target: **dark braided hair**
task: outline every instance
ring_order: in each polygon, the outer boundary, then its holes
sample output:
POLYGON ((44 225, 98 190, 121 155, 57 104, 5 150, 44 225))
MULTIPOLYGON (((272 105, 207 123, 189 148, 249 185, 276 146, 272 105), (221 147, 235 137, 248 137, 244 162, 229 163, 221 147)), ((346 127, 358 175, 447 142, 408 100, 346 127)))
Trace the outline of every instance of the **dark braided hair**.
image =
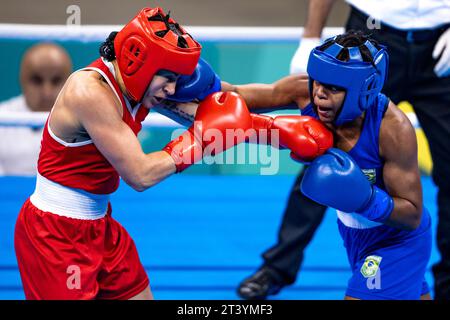
MULTIPOLYGON (((375 40, 371 38, 371 35, 365 34, 361 31, 350 30, 345 33, 337 36, 335 40, 325 42, 323 45, 318 48, 318 50, 323 51, 330 47, 334 42, 346 48, 351 47, 359 47, 363 61, 373 63, 373 58, 371 52, 363 45, 368 39, 377 49, 381 48, 380 44, 375 40)), ((337 59, 343 61, 349 61, 349 53, 348 49, 344 49, 338 54, 337 59)))
POLYGON ((114 45, 114 40, 118 32, 114 31, 115 32, 111 32, 107 39, 100 45, 99 50, 100 56, 102 57, 108 61, 112 61, 116 58, 115 54, 114 45))

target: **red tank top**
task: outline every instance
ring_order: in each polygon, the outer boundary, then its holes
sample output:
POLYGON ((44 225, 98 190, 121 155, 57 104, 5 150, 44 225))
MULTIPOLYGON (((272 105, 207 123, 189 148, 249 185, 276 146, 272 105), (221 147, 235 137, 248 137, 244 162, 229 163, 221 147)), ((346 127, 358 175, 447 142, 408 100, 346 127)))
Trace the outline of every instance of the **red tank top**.
MULTIPOLYGON (((48 125, 48 119, 42 134, 41 149, 38 161, 38 173, 44 177, 52 181, 71 188, 81 189, 88 192, 96 194, 108 194, 113 192, 119 187, 119 174, 99 151, 91 140, 75 143, 66 143, 54 135, 48 125)), ((101 59, 97 59, 87 67, 80 70, 93 70, 101 74, 119 99, 121 103, 123 111, 123 120, 133 131, 136 136, 142 127, 141 123, 150 111, 142 105, 137 105, 133 109, 127 104, 115 79, 108 67, 101 59)), ((101 108, 101 102, 91 107, 101 108)))

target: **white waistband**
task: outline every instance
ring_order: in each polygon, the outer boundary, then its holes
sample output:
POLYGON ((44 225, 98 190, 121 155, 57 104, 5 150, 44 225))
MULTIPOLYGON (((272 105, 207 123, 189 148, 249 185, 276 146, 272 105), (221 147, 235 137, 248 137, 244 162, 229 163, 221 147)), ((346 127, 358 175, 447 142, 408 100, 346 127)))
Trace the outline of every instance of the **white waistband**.
POLYGON ((337 210, 336 209, 338 218, 346 227, 358 229, 367 229, 375 227, 382 225, 382 223, 371 221, 365 218, 359 214, 357 213, 348 213, 337 210))
POLYGON ((80 189, 70 188, 59 184, 49 180, 37 173, 36 187, 34 192, 30 198, 31 203, 39 209, 43 211, 50 212, 58 215, 76 219, 89 220, 99 219, 105 216, 107 212, 109 200, 109 194, 105 195, 98 195, 87 192, 80 189))

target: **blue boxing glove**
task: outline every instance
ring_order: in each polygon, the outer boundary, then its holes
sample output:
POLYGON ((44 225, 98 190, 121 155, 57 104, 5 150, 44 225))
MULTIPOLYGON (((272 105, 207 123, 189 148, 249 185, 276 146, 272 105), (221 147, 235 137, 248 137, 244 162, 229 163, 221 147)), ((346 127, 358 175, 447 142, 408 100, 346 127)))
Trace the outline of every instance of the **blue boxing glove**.
POLYGON ((371 184, 354 160, 345 152, 335 148, 331 148, 323 155, 315 159, 306 170, 301 185, 301 190, 306 196, 319 203, 336 209, 345 212, 355 212, 360 214, 369 220, 379 222, 383 222, 388 219, 394 207, 394 203, 392 197, 384 191, 376 186, 371 184))
POLYGON ((221 91, 221 81, 219 77, 208 63, 204 59, 200 58, 193 74, 188 76, 184 75, 178 79, 175 91, 173 95, 167 97, 168 100, 179 102, 188 102, 197 99, 201 101, 205 99, 209 94, 221 91))

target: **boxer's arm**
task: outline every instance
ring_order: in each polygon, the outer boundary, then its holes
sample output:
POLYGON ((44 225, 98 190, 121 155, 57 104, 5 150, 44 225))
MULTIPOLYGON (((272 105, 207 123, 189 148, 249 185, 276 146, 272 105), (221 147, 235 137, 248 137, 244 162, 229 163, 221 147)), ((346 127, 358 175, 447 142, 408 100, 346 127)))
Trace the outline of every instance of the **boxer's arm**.
POLYGON ((189 127, 193 123, 196 112, 198 107, 198 103, 194 102, 189 102, 183 103, 169 100, 165 100, 160 104, 153 107, 152 109, 157 112, 169 118, 186 127, 189 127))
MULTIPOLYGON (((249 108, 253 112, 258 113, 284 109, 303 109, 310 101, 307 75, 303 74, 285 77, 272 84, 255 84, 233 85, 224 81, 221 82, 222 91, 232 91, 240 94, 245 100, 249 108)), ((193 121, 198 107, 198 103, 194 102, 183 103, 169 100, 165 100, 162 104, 153 107, 153 110, 179 123, 184 126, 189 127, 193 121)))
POLYGON ((98 149, 118 172, 125 182, 138 191, 143 191, 148 188, 174 173, 176 168, 173 159, 165 152, 161 151, 148 154, 144 153, 138 140, 131 129, 123 121, 120 112, 120 108, 110 91, 104 84, 97 81, 91 81, 91 83, 83 83, 74 90, 71 97, 66 104, 75 115, 80 124, 88 133, 95 145, 98 149))
POLYGON ((394 208, 389 218, 385 223, 395 227, 414 229, 420 225, 422 213, 422 191, 418 166, 417 153, 417 143, 414 129, 405 114, 391 102, 381 125, 379 142, 380 146, 380 154, 385 161, 383 172, 383 177, 386 189, 390 196, 392 196, 394 201, 394 208))
POLYGON ((298 74, 285 77, 271 84, 256 84, 234 85, 222 81, 222 91, 233 91, 241 95, 245 100, 251 111, 256 112, 260 110, 272 109, 294 109, 298 108, 303 109, 310 101, 309 93, 308 76, 305 74, 298 74))

